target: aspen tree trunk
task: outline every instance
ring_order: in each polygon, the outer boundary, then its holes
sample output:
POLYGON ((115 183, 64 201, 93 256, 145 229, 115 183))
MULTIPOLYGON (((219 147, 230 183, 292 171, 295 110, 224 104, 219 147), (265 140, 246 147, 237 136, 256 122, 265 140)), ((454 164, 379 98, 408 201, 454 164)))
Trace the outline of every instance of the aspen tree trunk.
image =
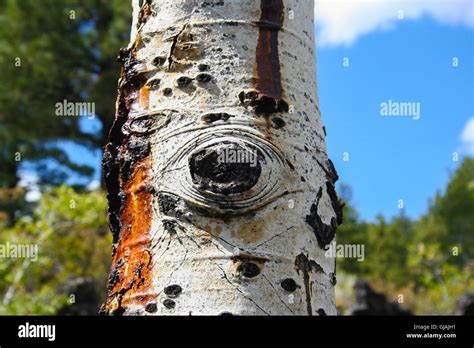
POLYGON ((337 174, 326 153, 325 136, 319 111, 316 78, 313 9, 313 0, 134 0, 131 42, 119 55, 123 68, 119 84, 116 117, 104 155, 104 170, 109 202, 109 224, 114 236, 112 269, 109 277, 108 298, 100 311, 105 314, 122 315, 335 315, 335 259, 324 254, 334 237, 337 225, 342 222, 341 207, 334 189, 337 174))

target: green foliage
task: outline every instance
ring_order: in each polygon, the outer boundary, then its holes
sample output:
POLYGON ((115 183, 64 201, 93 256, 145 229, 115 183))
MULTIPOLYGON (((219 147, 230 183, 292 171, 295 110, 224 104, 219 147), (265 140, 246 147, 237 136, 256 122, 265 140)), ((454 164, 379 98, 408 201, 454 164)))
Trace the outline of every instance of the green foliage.
POLYGON ((119 74, 119 65, 115 60, 118 48, 126 44, 131 14, 130 2, 118 0, 107 1, 81 0, 5 0, 0 2, 0 73, 2 80, 0 87, 0 144, 0 187, 14 187, 18 180, 18 169, 15 154, 20 153, 22 159, 34 164, 41 181, 56 185, 62 183, 70 174, 90 176, 93 172, 91 167, 74 163, 62 149, 60 141, 71 141, 91 149, 99 149, 113 119, 117 78, 119 74), (103 126, 99 135, 81 130, 78 117, 59 117, 55 115, 56 103, 64 101, 72 102, 94 102, 97 116, 103 126))
POLYGON ((62 186, 49 191, 43 195, 32 216, 24 216, 13 226, 2 231, 0 238, 0 244, 4 245, 8 244, 37 245, 38 256, 36 261, 22 258, 5 258, 0 264, 0 292, 2 301, 11 286, 13 290, 12 301, 7 304, 0 302, 0 314, 54 314, 67 303, 69 294, 64 292, 64 285, 72 279, 79 277, 90 277, 95 279, 98 292, 105 294, 106 277, 109 271, 111 238, 106 225, 106 199, 102 191, 79 193, 70 188, 62 186), (19 276, 24 268, 23 276, 19 276))
POLYGON ((474 289, 474 263, 471 257, 474 251, 474 158, 465 158, 451 179, 444 193, 438 193, 430 206, 428 213, 416 221, 411 221, 403 213, 388 222, 380 215, 375 223, 360 222, 357 213, 350 203, 346 201, 344 224, 339 227, 337 237, 337 244, 360 244, 365 246, 365 260, 361 263, 352 258, 338 259, 338 272, 354 275, 366 279, 377 289, 383 292, 391 299, 396 299, 399 294, 404 294, 406 307, 419 314, 449 314, 453 312, 457 298, 474 289))

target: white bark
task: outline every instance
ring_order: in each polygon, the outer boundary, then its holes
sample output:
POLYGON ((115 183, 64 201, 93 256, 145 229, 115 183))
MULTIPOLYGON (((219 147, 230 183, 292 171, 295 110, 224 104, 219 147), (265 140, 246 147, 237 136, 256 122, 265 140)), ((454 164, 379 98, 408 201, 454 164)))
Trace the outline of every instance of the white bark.
POLYGON ((340 208, 333 186, 338 177, 326 155, 325 138, 318 105, 314 43, 313 0, 165 0, 135 1, 133 28, 128 53, 123 55, 125 69, 121 81, 116 128, 121 130, 122 138, 114 142, 114 130, 105 157, 105 170, 110 172, 108 183, 111 206, 111 226, 116 236, 114 263, 109 286, 109 299, 102 309, 108 314, 176 314, 311 315, 336 314, 334 294, 335 262, 334 257, 326 257, 324 249, 334 237, 336 221, 340 222, 340 208), (216 153, 258 154, 257 167, 247 164, 216 163, 216 153), (128 162, 131 175, 123 174, 128 162), (114 185, 120 186, 120 193, 112 192, 114 185), (280 5, 282 21, 278 23, 280 5), (121 196, 120 209, 116 205, 121 196), (149 145, 149 151, 140 150, 149 145))

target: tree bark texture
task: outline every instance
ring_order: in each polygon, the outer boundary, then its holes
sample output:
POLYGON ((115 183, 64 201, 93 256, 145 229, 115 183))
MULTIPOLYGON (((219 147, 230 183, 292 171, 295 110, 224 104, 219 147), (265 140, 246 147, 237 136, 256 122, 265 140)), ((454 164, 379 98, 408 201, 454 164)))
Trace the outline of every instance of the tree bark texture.
POLYGON ((112 269, 109 277, 108 298, 100 311, 105 314, 124 315, 335 315, 335 258, 325 256, 325 250, 334 238, 337 225, 342 222, 341 205, 333 188, 338 176, 326 153, 325 134, 321 121, 317 91, 314 36, 313 1, 305 0, 134 0, 133 5, 133 21, 130 45, 118 54, 123 67, 119 83, 116 117, 104 155, 104 170, 109 202, 109 224, 114 236, 112 269))

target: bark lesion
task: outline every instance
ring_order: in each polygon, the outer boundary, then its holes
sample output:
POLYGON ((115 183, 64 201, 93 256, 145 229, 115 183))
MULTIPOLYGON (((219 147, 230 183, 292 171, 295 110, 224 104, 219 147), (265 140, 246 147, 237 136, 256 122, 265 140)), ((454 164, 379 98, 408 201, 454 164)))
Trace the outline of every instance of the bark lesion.
POLYGON ((310 214, 306 216, 305 221, 312 229, 317 239, 319 247, 324 250, 327 250, 326 246, 334 239, 338 225, 343 224, 343 211, 344 203, 338 199, 337 194, 334 187, 335 183, 339 178, 331 160, 327 158, 327 167, 317 160, 317 162, 324 172, 327 178, 326 185, 326 193, 331 203, 335 216, 331 217, 329 224, 325 224, 322 220, 320 214, 318 213, 318 209, 323 192, 323 187, 319 188, 316 198, 316 202, 311 205, 310 214))
POLYGON ((164 39, 164 41, 171 42, 169 51, 168 56, 166 60, 168 64, 167 71, 170 72, 173 70, 173 63, 175 66, 182 65, 186 65, 188 61, 196 58, 199 54, 198 46, 198 42, 194 41, 194 37, 190 30, 190 24, 184 23, 181 28, 176 34, 164 39))
POLYGON ((295 266, 298 274, 302 273, 304 284, 306 296, 307 313, 311 316, 313 315, 312 304, 312 282, 310 279, 310 273, 315 272, 320 273, 324 273, 323 269, 316 261, 309 259, 304 253, 300 253, 295 259, 295 266))

